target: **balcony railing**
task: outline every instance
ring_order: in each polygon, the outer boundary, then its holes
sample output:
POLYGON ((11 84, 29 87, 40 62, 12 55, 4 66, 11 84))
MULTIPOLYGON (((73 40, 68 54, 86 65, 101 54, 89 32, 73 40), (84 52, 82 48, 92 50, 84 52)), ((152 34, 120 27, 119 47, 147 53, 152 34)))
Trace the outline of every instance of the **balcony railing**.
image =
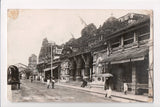
MULTIPOLYGON (((138 41, 132 42, 130 43, 125 45, 125 44, 122 46, 119 45, 118 47, 112 48, 112 52, 117 52, 122 51, 127 49, 131 49, 139 46, 146 45, 147 44, 149 39, 150 33, 149 32, 141 35, 138 35, 138 41), (139 39, 142 38, 144 39, 139 39)), ((133 38, 129 38, 129 39, 123 41, 125 42, 129 40, 133 40, 133 38)))

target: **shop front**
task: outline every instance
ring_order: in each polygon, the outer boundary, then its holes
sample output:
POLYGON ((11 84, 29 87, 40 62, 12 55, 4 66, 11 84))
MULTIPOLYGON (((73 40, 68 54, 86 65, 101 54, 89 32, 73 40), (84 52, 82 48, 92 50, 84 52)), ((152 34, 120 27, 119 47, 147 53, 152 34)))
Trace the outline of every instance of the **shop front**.
POLYGON ((61 82, 69 82, 69 76, 70 78, 69 71, 69 60, 67 58, 66 60, 64 60, 61 62, 61 66, 60 79, 61 82))
POLYGON ((101 51, 98 51, 93 53, 93 72, 92 79, 92 83, 94 83, 98 85, 99 84, 100 85, 104 85, 105 80, 104 77, 101 76, 101 74, 103 74, 107 72, 107 68, 106 70, 107 66, 103 65, 105 64, 100 62, 105 59, 107 56, 107 52, 104 50, 101 51))
POLYGON ((108 66, 108 70, 107 71, 112 74, 113 74, 112 83, 112 89, 116 91, 123 92, 124 87, 123 87, 125 82, 126 83, 128 84, 128 89, 129 93, 145 95, 148 93, 148 83, 149 79, 148 70, 149 66, 148 53, 148 48, 137 48, 129 51, 115 54, 113 54, 107 57, 106 59, 102 60, 103 65, 108 66))
POLYGON ((54 79, 58 79, 59 75, 58 77, 59 73, 58 75, 59 71, 59 67, 57 66, 53 66, 52 68, 48 68, 44 69, 44 78, 45 82, 46 80, 51 78, 52 76, 54 79), (52 69, 52 70, 51 71, 51 69, 52 69))

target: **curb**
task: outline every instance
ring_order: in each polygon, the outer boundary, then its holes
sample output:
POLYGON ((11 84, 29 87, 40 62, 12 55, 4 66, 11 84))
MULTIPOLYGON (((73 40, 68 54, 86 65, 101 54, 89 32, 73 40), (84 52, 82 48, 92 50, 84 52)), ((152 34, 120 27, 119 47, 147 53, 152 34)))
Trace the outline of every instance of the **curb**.
MULTIPOLYGON (((105 95, 105 92, 98 92, 93 90, 89 90, 84 88, 73 86, 66 85, 62 84, 57 84, 55 85, 62 86, 63 86, 77 89, 85 91, 94 93, 98 94, 105 95)), ((115 95, 112 95, 112 97, 115 97, 127 100, 132 101, 141 102, 142 103, 146 103, 147 101, 136 99, 124 97, 115 95)))
MULTIPOLYGON (((61 86, 77 89, 80 90, 87 92, 95 93, 96 94, 105 95, 105 92, 100 92, 92 90, 86 88, 76 87, 78 86, 67 85, 59 83, 58 83, 54 85, 61 86)), ((150 103, 146 100, 142 100, 131 98, 120 96, 116 95, 112 95, 112 99, 113 97, 118 98, 125 99, 125 100, 138 102, 143 103, 150 103)), ((45 84, 45 82, 43 83, 39 81, 36 82, 40 83, 45 84)), ((116 101, 117 101, 117 100, 116 99, 116 101)))

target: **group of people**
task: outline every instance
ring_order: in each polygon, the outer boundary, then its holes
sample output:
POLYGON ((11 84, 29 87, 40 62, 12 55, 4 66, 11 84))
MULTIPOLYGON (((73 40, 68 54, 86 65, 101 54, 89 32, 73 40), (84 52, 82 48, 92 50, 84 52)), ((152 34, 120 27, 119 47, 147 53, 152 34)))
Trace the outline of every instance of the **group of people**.
MULTIPOLYGON (((105 79, 104 90, 106 90, 106 91, 105 97, 111 98, 112 92, 112 87, 111 89, 112 82, 111 81, 111 77, 109 77, 105 79)), ((47 88, 49 89, 50 88, 54 89, 54 86, 55 82, 54 78, 49 78, 48 76, 47 81, 47 88)), ((128 89, 128 84, 126 83, 125 82, 123 87, 124 89, 124 93, 126 96, 128 89)), ((87 81, 83 79, 82 82, 81 88, 82 86, 83 88, 87 86, 87 81)), ((31 82, 33 82, 33 78, 31 75, 31 82)))
MULTIPOLYGON (((55 82, 54 78, 47 77, 47 88, 49 89, 50 88, 54 89, 54 86, 55 82)), ((31 80, 31 84, 33 81, 33 76, 31 76, 30 78, 31 80)), ((41 76, 42 82, 44 82, 44 78, 42 77, 41 76)))
POLYGON ((54 88, 55 81, 54 78, 47 78, 47 87, 49 90, 50 86, 53 90, 54 88))
MULTIPOLYGON (((112 86, 112 84, 110 76, 109 78, 106 78, 104 86, 104 90, 106 90, 105 98, 106 97, 111 98, 112 92, 111 84, 112 86)), ((126 95, 128 90, 128 84, 126 83, 125 82, 123 87, 124 91, 125 96, 126 95)))
POLYGON ((37 81, 37 76, 33 75, 35 76, 30 76, 31 82, 34 82, 32 81, 36 79, 37 81))

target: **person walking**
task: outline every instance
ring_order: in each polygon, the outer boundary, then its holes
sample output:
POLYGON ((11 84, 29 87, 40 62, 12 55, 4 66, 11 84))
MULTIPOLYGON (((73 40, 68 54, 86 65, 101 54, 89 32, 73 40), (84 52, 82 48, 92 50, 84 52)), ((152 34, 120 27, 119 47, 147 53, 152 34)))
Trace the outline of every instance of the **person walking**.
POLYGON ((87 87, 87 81, 83 79, 82 82, 81 88, 82 86, 84 88, 86 85, 87 87))
POLYGON ((33 76, 31 76, 31 84, 33 81, 33 76))
POLYGON ((47 87, 49 90, 50 84, 50 78, 48 76, 47 81, 47 87))
POLYGON ((51 83, 52 81, 52 89, 54 89, 54 87, 55 81, 53 77, 51 83))
POLYGON ((36 74, 36 80, 38 80, 38 76, 36 74))
POLYGON ((128 89, 128 84, 126 83, 124 83, 124 93, 126 96, 128 89))
POLYGON ((44 79, 43 75, 40 79, 42 82, 43 83, 44 83, 44 79))
POLYGON ((111 98, 112 91, 111 87, 111 83, 110 82, 111 78, 106 78, 104 86, 104 88, 106 91, 105 97, 111 98))

